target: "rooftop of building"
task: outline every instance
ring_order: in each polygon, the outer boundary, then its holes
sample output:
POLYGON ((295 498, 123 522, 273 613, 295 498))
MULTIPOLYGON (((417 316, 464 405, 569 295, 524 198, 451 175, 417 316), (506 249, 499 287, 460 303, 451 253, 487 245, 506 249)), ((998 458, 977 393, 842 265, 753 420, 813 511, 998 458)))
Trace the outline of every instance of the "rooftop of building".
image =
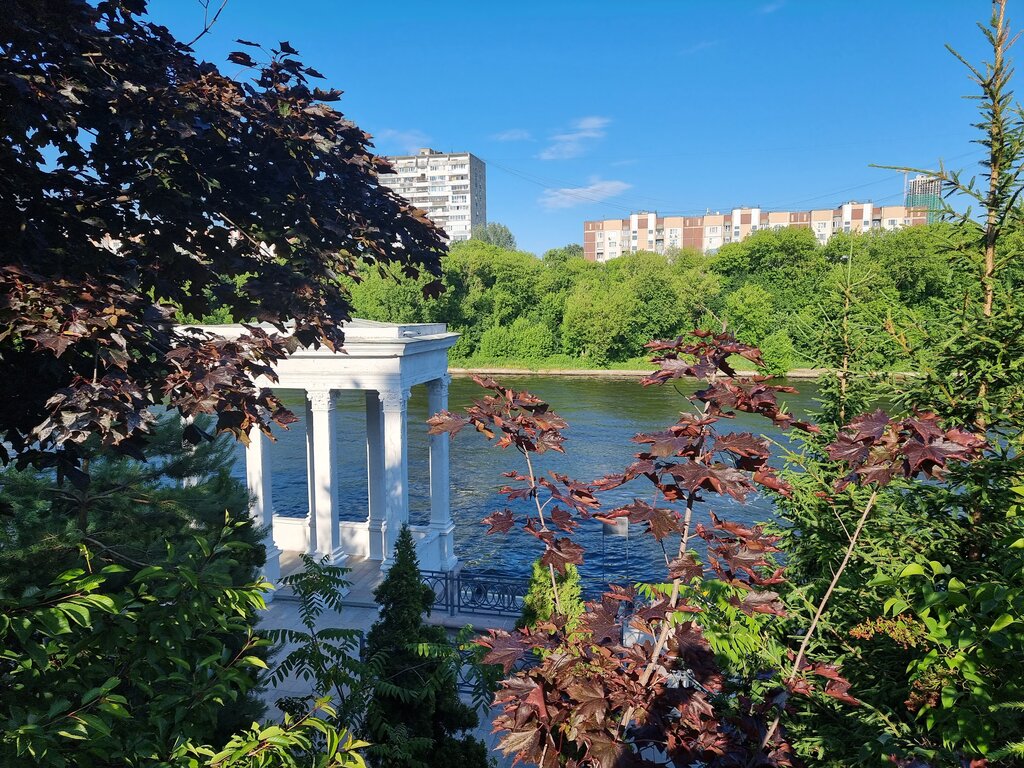
POLYGON ((420 148, 415 154, 395 155, 387 155, 390 159, 399 160, 415 159, 426 157, 473 156, 471 152, 465 150, 448 152, 438 150, 431 148, 420 148))

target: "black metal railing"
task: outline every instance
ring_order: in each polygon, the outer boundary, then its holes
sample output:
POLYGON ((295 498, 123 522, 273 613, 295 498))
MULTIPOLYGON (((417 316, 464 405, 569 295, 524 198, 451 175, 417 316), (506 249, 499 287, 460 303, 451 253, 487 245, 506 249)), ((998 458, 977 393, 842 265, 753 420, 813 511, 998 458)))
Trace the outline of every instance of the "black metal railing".
POLYGON ((435 592, 434 608, 446 611, 449 615, 468 614, 503 616, 520 616, 528 585, 526 580, 505 577, 499 574, 461 571, 457 572, 421 571, 422 580, 435 592))

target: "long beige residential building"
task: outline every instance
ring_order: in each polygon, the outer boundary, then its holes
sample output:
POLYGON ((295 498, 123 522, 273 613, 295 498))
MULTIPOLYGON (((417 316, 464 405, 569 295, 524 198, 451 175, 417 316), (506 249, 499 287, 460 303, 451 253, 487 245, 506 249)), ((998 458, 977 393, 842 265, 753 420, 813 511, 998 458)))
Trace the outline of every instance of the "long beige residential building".
POLYGON ((644 251, 664 253, 670 249, 683 248, 712 254, 726 244, 740 241, 760 230, 793 227, 810 229, 822 245, 836 232, 889 231, 928 223, 928 211, 924 208, 909 208, 903 205, 877 205, 852 201, 833 209, 819 209, 804 211, 767 211, 754 207, 735 208, 726 213, 709 213, 698 216, 660 216, 655 212, 639 212, 622 219, 584 221, 584 255, 588 260, 602 262, 631 252, 644 251))

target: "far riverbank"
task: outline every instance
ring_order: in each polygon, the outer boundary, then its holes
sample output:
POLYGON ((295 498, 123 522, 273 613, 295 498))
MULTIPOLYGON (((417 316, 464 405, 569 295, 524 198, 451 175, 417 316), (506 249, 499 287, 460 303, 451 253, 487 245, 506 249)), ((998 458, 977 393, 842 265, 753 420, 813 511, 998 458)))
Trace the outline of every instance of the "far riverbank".
MULTIPOLYGON (((559 376, 597 378, 638 378, 650 375, 655 369, 640 370, 600 369, 550 369, 542 368, 474 367, 467 368, 449 367, 449 373, 454 376, 469 376, 473 375, 492 376, 520 375, 559 376)), ((804 379, 816 379, 828 372, 828 369, 816 368, 795 368, 783 375, 787 378, 804 379)), ((737 376, 746 377, 757 375, 758 371, 748 370, 737 370, 737 376)))

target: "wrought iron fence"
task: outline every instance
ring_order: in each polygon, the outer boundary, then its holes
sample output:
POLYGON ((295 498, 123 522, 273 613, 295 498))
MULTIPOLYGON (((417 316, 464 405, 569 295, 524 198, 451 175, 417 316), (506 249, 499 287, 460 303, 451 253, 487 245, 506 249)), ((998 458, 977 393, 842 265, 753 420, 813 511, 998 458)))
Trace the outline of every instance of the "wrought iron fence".
POLYGON ((526 580, 505 577, 499 574, 461 571, 457 572, 421 571, 422 580, 435 592, 434 608, 447 611, 452 616, 459 614, 474 614, 504 616, 520 616, 528 585, 526 580))

